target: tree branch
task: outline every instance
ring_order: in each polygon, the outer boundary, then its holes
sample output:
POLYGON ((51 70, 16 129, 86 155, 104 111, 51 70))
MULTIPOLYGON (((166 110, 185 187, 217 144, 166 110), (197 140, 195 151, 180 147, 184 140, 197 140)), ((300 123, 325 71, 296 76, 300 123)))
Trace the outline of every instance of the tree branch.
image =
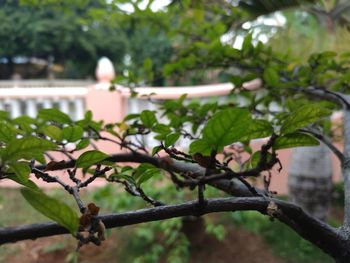
MULTIPOLYGON (((207 200, 206 204, 199 211, 197 200, 175 205, 168 205, 122 213, 106 215, 99 217, 107 228, 112 228, 142 223, 192 215, 193 216, 201 215, 218 212, 254 210, 266 214, 269 203, 273 201, 277 206, 275 217, 289 226, 297 232, 304 238, 315 244, 327 253, 337 258, 340 250, 346 243, 339 234, 337 230, 303 212, 301 208, 293 204, 275 199, 270 199, 259 197, 254 197, 250 198, 220 198, 207 200)), ((9 227, 0 229, 0 244, 4 244, 17 241, 69 233, 69 231, 55 223, 45 223, 43 224, 37 224, 15 227, 9 227)))
POLYGON ((350 104, 346 96, 343 94, 325 89, 318 88, 311 86, 310 87, 304 88, 297 87, 291 88, 292 90, 304 93, 311 96, 316 97, 320 99, 331 101, 337 104, 341 107, 347 108, 348 109, 350 108, 350 104))
POLYGON ((300 129, 298 130, 304 133, 307 133, 312 135, 320 141, 324 143, 337 157, 341 163, 342 165, 344 161, 344 155, 331 141, 328 137, 315 131, 311 129, 300 129))

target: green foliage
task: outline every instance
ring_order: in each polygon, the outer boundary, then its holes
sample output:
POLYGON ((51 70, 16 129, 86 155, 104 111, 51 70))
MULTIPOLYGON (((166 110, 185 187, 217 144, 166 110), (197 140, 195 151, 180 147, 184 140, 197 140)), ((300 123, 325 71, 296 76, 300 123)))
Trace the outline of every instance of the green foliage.
POLYGON ((262 138, 271 135, 273 131, 272 127, 268 122, 261 120, 256 120, 252 119, 248 111, 244 109, 235 108, 237 109, 230 109, 219 111, 211 118, 203 129, 203 138, 190 144, 190 153, 200 152, 207 156, 211 150, 221 151, 224 146, 240 141, 248 141, 255 138, 262 138))
POLYGON ((57 149, 57 145, 49 141, 39 138, 33 136, 29 136, 20 139, 14 140, 8 143, 6 148, 1 153, 2 162, 15 161, 22 158, 29 160, 34 156, 42 153, 46 151, 57 149))
POLYGON ((14 172, 17 179, 19 181, 24 184, 26 184, 28 181, 31 170, 29 164, 30 163, 22 162, 17 162, 15 163, 11 163, 9 164, 10 170, 8 171, 12 172, 10 171, 14 172))
POLYGON ((99 163, 109 157, 108 156, 108 155, 100 151, 96 150, 90 150, 92 151, 87 151, 80 155, 77 160, 76 163, 76 167, 85 168, 87 168, 95 164, 99 163))
POLYGON ((305 127, 305 126, 321 119, 321 118, 329 116, 331 113, 331 111, 325 108, 323 108, 315 104, 309 104, 297 109, 293 112, 286 118, 283 121, 282 125, 281 130, 280 129, 281 134, 285 134, 290 133, 297 130, 297 129, 305 127))
POLYGON ((67 229, 73 234, 74 234, 78 231, 79 223, 78 217, 75 211, 67 205, 60 201, 48 196, 39 190, 35 190, 30 188, 22 188, 21 192, 23 196, 31 206, 37 210, 44 215, 53 220, 67 229))
POLYGON ((49 121, 66 124, 70 124, 72 121, 68 115, 62 112, 57 109, 53 108, 49 109, 41 109, 38 114, 38 118, 39 118, 45 121, 49 121))
POLYGON ((140 118, 142 122, 146 128, 152 128, 155 124, 157 121, 155 114, 151 111, 147 110, 145 110, 140 114, 140 118))
POLYGON ((273 147, 275 150, 288 148, 306 146, 313 146, 318 145, 320 144, 318 140, 311 136, 307 134, 296 132, 292 133, 290 133, 277 138, 275 142, 273 147))

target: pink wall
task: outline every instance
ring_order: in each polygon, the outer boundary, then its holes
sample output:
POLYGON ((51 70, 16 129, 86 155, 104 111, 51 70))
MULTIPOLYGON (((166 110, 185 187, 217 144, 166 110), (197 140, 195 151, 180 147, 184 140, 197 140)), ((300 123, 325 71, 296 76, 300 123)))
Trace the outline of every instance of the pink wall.
MULTIPOLYGON (((93 113, 94 119, 99 120, 99 119, 103 120, 107 123, 118 122, 122 120, 126 113, 127 100, 129 96, 129 89, 121 87, 117 87, 117 91, 111 92, 108 89, 111 84, 104 82, 106 83, 99 83, 88 88, 84 95, 80 94, 80 95, 85 97, 85 105, 87 110, 91 110, 93 113)), ((189 97, 205 97, 214 95, 213 90, 217 96, 218 94, 222 96, 228 94, 232 88, 231 84, 216 84, 212 85, 207 85, 196 87, 174 87, 158 89, 156 88, 139 88, 141 95, 150 94, 154 92, 158 92, 157 98, 170 99, 174 99, 185 93, 189 93, 189 97)), ((287 180, 291 150, 282 150, 277 153, 283 165, 283 170, 279 173, 277 170, 277 165, 273 170, 273 176, 271 186, 271 190, 277 191, 280 194, 285 194, 288 192, 287 187, 287 180)), ((120 148, 108 142, 99 142, 99 146, 101 150, 107 153, 115 153, 120 151, 120 148)), ((334 180, 337 181, 341 180, 339 162, 334 155, 333 158, 333 162, 334 180)), ((17 186, 8 180, 0 180, 0 186, 17 186)), ((258 141, 260 142, 255 142, 253 146, 254 150, 262 146, 263 140, 258 141)), ((40 183, 43 187, 54 186, 53 184, 40 183)), ((64 157, 59 156, 60 159, 64 159, 64 157)), ((61 176, 63 174, 56 174, 61 176)), ((65 174, 62 176, 69 176, 65 174)))

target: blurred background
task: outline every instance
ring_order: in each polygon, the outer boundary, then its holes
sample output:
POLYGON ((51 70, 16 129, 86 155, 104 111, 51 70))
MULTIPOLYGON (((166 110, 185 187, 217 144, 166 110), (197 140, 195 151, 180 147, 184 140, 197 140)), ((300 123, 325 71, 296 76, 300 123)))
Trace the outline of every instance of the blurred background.
MULTIPOLYGON (((301 0, 216 0, 73 0, 69 1, 53 0, 0 0, 0 109, 10 112, 13 118, 25 114, 34 117, 40 108, 56 107, 77 119, 81 118, 86 110, 92 110, 98 118, 108 121, 118 121, 128 113, 137 112, 154 107, 146 101, 129 98, 124 87, 161 87, 165 90, 171 86, 182 87, 205 85, 206 89, 216 89, 218 99, 226 96, 232 87, 230 73, 240 71, 233 67, 209 68, 205 65, 188 70, 201 58, 191 54, 196 46, 212 47, 228 45, 241 50, 248 35, 254 45, 264 45, 293 63, 306 62, 310 54, 329 50, 350 55, 350 2, 346 0, 305 1, 301 0), (110 104, 115 114, 108 114, 112 110, 103 111, 102 98, 115 100, 110 104), (118 93, 109 93, 110 83, 117 83, 122 87, 118 93)), ((108 241, 100 247, 84 247, 80 254, 74 252, 75 242, 68 237, 52 237, 0 247, 0 262, 7 262, 233 262, 333 262, 329 257, 278 222, 273 222, 257 213, 236 212, 231 214, 209 216, 204 219, 174 219, 110 231, 108 241)), ((26 204, 16 189, 2 185, 0 192, 0 226, 6 226, 46 221, 26 204)), ((118 212, 142 207, 143 203, 137 199, 133 199, 123 192, 118 192, 111 186, 103 186, 84 193, 85 200, 94 200, 101 205, 104 212, 118 212)), ((342 220, 343 191, 338 169, 330 169, 325 176, 331 178, 332 190, 329 195, 331 204, 327 211, 322 211, 322 217, 336 227, 342 220)), ((149 186, 148 190, 154 197, 166 191, 168 200, 185 198, 183 193, 165 184, 156 189, 149 186)), ((284 179, 275 183, 282 198, 288 198, 293 181, 288 192, 287 165, 284 179)), ((64 198, 64 193, 56 189, 51 189, 50 194, 64 198)), ((212 189, 208 189, 208 195, 216 196, 221 194, 212 189)), ((324 161, 328 163, 331 158, 326 152, 324 161)), ((205 97, 198 93, 197 100, 201 100, 205 97)), ((284 159, 291 159, 289 151, 284 159)))

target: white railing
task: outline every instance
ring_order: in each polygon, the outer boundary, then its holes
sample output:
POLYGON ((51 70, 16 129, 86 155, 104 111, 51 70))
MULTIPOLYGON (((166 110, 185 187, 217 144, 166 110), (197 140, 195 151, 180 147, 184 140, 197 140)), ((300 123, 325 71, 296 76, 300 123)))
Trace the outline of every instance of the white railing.
POLYGON ((75 120, 82 118, 84 116, 85 108, 85 97, 88 91, 87 86, 92 82, 76 81, 0 81, 0 109, 9 112, 11 117, 15 118, 21 115, 27 115, 31 117, 36 117, 38 111, 43 108, 57 108, 69 115, 75 120))

